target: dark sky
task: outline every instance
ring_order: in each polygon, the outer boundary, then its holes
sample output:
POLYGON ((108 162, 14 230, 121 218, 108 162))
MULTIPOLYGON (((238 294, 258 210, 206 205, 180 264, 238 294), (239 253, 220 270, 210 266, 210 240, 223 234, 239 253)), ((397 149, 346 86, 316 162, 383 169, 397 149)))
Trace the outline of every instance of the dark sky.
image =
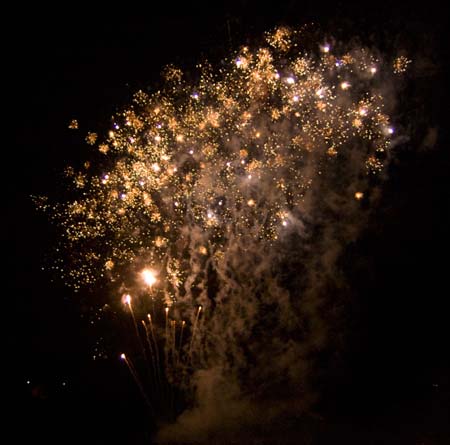
POLYGON ((348 309, 354 335, 349 338, 343 367, 324 389, 324 425, 315 443, 389 443, 440 444, 448 432, 445 403, 449 404, 448 313, 449 192, 448 85, 447 10, 436 2, 425 2, 421 7, 394 3, 320 6, 317 2, 274 2, 270 7, 242 0, 217 9, 189 7, 174 14, 169 5, 165 11, 125 11, 126 4, 100 13, 68 4, 58 10, 36 7, 17 11, 4 19, 15 25, 6 43, 8 61, 4 68, 13 78, 4 87, 14 100, 7 114, 13 125, 12 148, 5 146, 8 207, 4 216, 5 258, 12 270, 7 269, 4 311, 10 355, 3 365, 14 373, 3 381, 7 392, 12 394, 16 433, 31 439, 43 438, 63 444, 81 439, 86 443, 144 443, 147 433, 141 402, 123 366, 113 360, 91 361, 93 332, 86 320, 89 303, 76 301, 71 293, 40 268, 55 236, 45 219, 34 211, 29 195, 62 189, 60 173, 67 164, 76 164, 88 157, 90 149, 67 129, 68 121, 77 117, 83 131, 108 129, 110 116, 125 103, 136 89, 156 86, 162 66, 171 62, 188 69, 204 57, 218 61, 248 36, 254 37, 277 24, 300 24, 313 20, 344 35, 362 34, 385 46, 391 38, 434 61, 436 74, 419 77, 409 93, 419 101, 416 105, 421 118, 415 138, 391 167, 385 195, 376 214, 377 221, 345 257, 352 269, 352 283, 360 299, 348 309), (438 142, 433 150, 417 150, 429 127, 438 128, 438 142))

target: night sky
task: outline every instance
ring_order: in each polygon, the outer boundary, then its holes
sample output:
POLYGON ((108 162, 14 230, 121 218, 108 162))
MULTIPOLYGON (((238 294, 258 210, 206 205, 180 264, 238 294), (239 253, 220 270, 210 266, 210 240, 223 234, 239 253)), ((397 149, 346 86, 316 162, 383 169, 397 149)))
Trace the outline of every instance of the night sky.
POLYGON ((328 369, 321 385, 321 399, 314 413, 298 424, 274 425, 278 444, 287 443, 289 437, 303 437, 307 444, 404 444, 429 445, 445 444, 449 440, 450 366, 448 350, 449 179, 448 84, 447 10, 434 1, 418 6, 385 3, 378 5, 319 5, 314 2, 275 2, 270 8, 245 0, 217 8, 186 8, 175 13, 175 7, 157 11, 123 11, 126 5, 100 13, 68 5, 55 10, 37 7, 10 14, 15 27, 6 44, 12 83, 3 86, 14 101, 7 114, 12 120, 12 146, 4 145, 7 206, 3 219, 7 226, 3 231, 7 268, 3 310, 8 352, 3 367, 13 374, 2 381, 6 392, 12 396, 11 409, 15 433, 9 443, 23 443, 27 440, 61 443, 149 443, 152 431, 144 405, 123 363, 115 358, 92 360, 99 332, 90 323, 92 294, 76 295, 48 271, 42 271, 55 239, 54 229, 42 214, 37 213, 29 196, 64 191, 62 172, 67 164, 78 166, 90 156, 91 148, 82 141, 87 131, 107 132, 111 116, 129 101, 136 89, 157 88, 162 67, 171 62, 188 70, 205 57, 217 63, 240 44, 279 24, 296 25, 313 21, 343 37, 362 36, 382 48, 393 42, 428 63, 409 83, 408 92, 412 134, 390 165, 383 196, 368 226, 355 243, 347 247, 342 263, 351 288, 344 319, 346 334, 338 366, 328 369), (68 123, 76 117, 82 129, 76 134, 68 129, 68 123), (437 141, 430 143, 429 134, 437 134, 437 141))

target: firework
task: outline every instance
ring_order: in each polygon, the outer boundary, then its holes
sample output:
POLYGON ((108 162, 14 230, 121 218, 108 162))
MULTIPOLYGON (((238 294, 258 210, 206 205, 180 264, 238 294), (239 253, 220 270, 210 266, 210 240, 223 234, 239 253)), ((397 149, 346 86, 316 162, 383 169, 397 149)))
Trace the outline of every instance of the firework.
MULTIPOLYGON (((206 63, 199 65, 198 81, 188 82, 179 68, 167 67, 163 89, 151 95, 138 90, 131 105, 114 117, 111 129, 104 138, 91 131, 86 135, 86 143, 96 146, 103 160, 96 165, 87 164, 83 170, 66 169, 77 197, 67 202, 50 206, 46 200, 39 201, 64 231, 63 246, 68 255, 62 278, 76 289, 106 279, 118 287, 139 296, 139 314, 147 314, 151 299, 153 320, 148 314, 149 325, 142 321, 154 378, 161 387, 178 379, 173 374, 215 366, 248 368, 248 358, 254 354, 260 361, 285 356, 305 356, 323 345, 320 287, 325 285, 343 244, 354 236, 362 211, 359 201, 369 201, 371 186, 388 161, 395 130, 388 113, 390 106, 384 96, 390 73, 402 74, 410 61, 404 57, 388 63, 366 48, 347 49, 321 40, 312 42, 303 32, 282 28, 267 34, 265 43, 257 49, 243 47, 217 70, 206 63), (321 333, 306 341, 306 328, 298 335, 300 325, 321 333), (156 304, 165 311, 158 329, 156 304), (251 336, 259 332, 259 341, 251 336)), ((280 359, 275 362, 273 374, 303 378, 303 369, 280 359)), ((124 301, 128 305, 141 350, 146 354, 129 296, 124 301)), ((248 369, 245 377, 254 381, 274 378, 261 372, 256 379, 248 369)), ((136 381, 137 373, 128 358, 123 357, 136 381)))
MULTIPOLYGON (((350 147, 359 151, 368 174, 379 172, 383 167, 393 131, 381 92, 382 86, 376 78, 383 66, 378 57, 363 49, 334 53, 332 46, 317 44, 318 54, 303 52, 296 39, 301 40, 301 33, 283 29, 267 36, 267 45, 253 51, 245 47, 216 73, 208 64, 200 65, 200 78, 195 85, 185 82, 181 71, 173 67, 166 69, 166 84, 163 90, 152 95, 139 91, 130 107, 117 115, 107 138, 99 143, 98 148, 106 157, 93 175, 90 171, 67 171, 79 193, 78 199, 53 207, 53 217, 65 229, 64 243, 72 258, 64 273, 65 280, 77 288, 105 276, 120 280, 143 265, 149 268, 142 272, 143 281, 150 287, 156 284, 155 270, 159 271, 168 305, 173 297, 182 297, 192 274, 206 263, 216 266, 227 259, 230 242, 251 236, 261 244, 272 245, 284 234, 287 219, 301 220, 306 206, 306 196, 320 175, 338 158, 345 160, 350 147), (195 271, 185 266, 195 262, 195 271)), ((91 131, 87 136, 88 144, 95 144, 99 137, 91 131)), ((399 72, 400 59, 393 66, 399 72)))

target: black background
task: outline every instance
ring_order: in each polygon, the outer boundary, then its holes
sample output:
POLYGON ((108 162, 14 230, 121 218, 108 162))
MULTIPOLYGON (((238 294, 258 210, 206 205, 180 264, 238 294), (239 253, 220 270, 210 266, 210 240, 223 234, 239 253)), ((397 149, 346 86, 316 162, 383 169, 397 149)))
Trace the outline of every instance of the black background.
POLYGON ((55 236, 46 219, 35 211, 29 196, 62 189, 61 173, 66 164, 78 165, 90 156, 91 149, 80 140, 87 131, 107 131, 110 117, 139 88, 156 87, 163 65, 172 62, 188 70, 205 57, 217 63, 248 36, 254 37, 278 24, 319 23, 325 29, 339 29, 341 35, 371 35, 384 46, 391 36, 411 49, 425 54, 437 64, 437 73, 418 79, 411 94, 421 101, 420 113, 440 134, 434 150, 418 150, 426 125, 392 165, 376 221, 346 256, 358 301, 349 307, 348 318, 354 334, 349 337, 342 366, 323 389, 322 419, 313 443, 385 443, 444 444, 450 436, 448 424, 449 389, 448 328, 449 223, 448 72, 447 26, 448 10, 434 1, 415 6, 388 2, 380 4, 320 4, 316 2, 274 2, 273 6, 241 1, 219 6, 167 6, 166 11, 121 4, 98 12, 75 4, 58 7, 24 7, 5 16, 6 73, 12 75, 3 88, 13 101, 4 111, 11 122, 2 132, 12 135, 12 144, 3 147, 6 194, 4 239, 6 268, 3 315, 8 348, 3 367, 13 375, 3 380, 5 392, 13 395, 14 443, 20 443, 19 438, 53 440, 59 443, 145 443, 149 433, 142 404, 124 367, 116 360, 92 361, 93 331, 86 319, 90 302, 81 301, 40 268, 55 236), (72 118, 80 120, 80 136, 66 127, 72 118))

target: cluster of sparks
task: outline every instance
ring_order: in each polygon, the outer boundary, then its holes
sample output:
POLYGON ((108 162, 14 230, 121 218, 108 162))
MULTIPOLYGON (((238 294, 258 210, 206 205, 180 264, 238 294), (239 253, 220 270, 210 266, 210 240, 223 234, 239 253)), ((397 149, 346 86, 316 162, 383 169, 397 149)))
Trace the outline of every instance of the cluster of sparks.
MULTIPOLYGON (((84 170, 66 169, 79 197, 63 204, 51 205, 45 200, 40 201, 41 208, 50 208, 52 217, 64 230, 64 248, 72 255, 67 264, 58 266, 65 281, 77 288, 103 277, 118 281, 126 273, 149 267, 154 275, 143 276, 144 281, 158 282, 162 286, 167 304, 185 295, 193 257, 196 264, 211 266, 226 259, 229 240, 249 237, 264 245, 275 244, 282 234, 301 219, 305 196, 327 164, 338 161, 348 145, 359 147, 367 175, 375 174, 383 168, 394 131, 386 111, 381 87, 380 70, 392 69, 364 47, 343 52, 324 42, 317 42, 315 51, 301 48, 302 32, 280 28, 266 36, 266 44, 254 50, 244 47, 217 71, 207 64, 199 65, 199 79, 195 84, 185 81, 181 70, 172 66, 166 68, 164 89, 152 94, 136 92, 132 105, 114 117, 110 133, 103 139, 93 132, 87 133, 86 142, 96 147, 104 159, 99 168, 86 163, 84 170)), ((395 72, 401 72, 409 62, 402 59, 393 63, 395 72)), ((352 190, 352 196, 358 200, 363 199, 364 191, 352 190)), ((70 128, 78 130, 78 121, 70 122, 70 128)))
MULTIPOLYGON (((316 203, 335 195, 345 195, 340 202, 350 203, 349 220, 355 217, 370 194, 371 178, 380 173, 387 164, 395 133, 388 114, 390 108, 384 94, 391 75, 404 73, 411 61, 403 55, 387 63, 372 51, 360 47, 349 50, 323 40, 311 42, 303 30, 295 31, 283 27, 266 34, 265 43, 254 50, 244 46, 216 70, 206 62, 198 66, 198 81, 187 81, 182 71, 172 65, 166 68, 163 88, 155 93, 136 92, 131 105, 114 117, 109 133, 103 136, 91 131, 85 135, 85 142, 96 149, 101 162, 86 161, 80 171, 68 166, 66 173, 72 184, 71 199, 52 205, 46 197, 35 200, 40 208, 47 211, 64 233, 57 251, 64 251, 53 266, 75 290, 100 280, 113 283, 115 295, 121 294, 123 306, 134 326, 138 361, 146 364, 151 380, 144 384, 130 354, 120 354, 152 412, 158 402, 176 413, 177 393, 197 367, 246 367, 246 355, 261 349, 253 343, 242 352, 239 345, 254 339, 253 328, 260 329, 257 311, 260 298, 268 308, 282 306, 272 318, 276 321, 262 340, 264 353, 279 364, 279 375, 298 375, 287 371, 290 351, 283 342, 296 326, 306 326, 301 317, 286 318, 284 313, 292 307, 284 295, 292 291, 277 279, 274 264, 279 252, 289 247, 289 234, 301 234, 316 203), (270 336, 271 349, 266 346, 270 336)), ((317 302, 306 304, 305 316, 322 326, 317 302)), ((294 358, 305 351, 315 351, 320 340, 314 339, 291 354, 294 358)), ((100 337, 93 351, 93 360, 108 358, 100 337)), ((98 322, 111 307, 107 304, 91 313, 90 324, 98 322)), ((323 264, 316 258, 304 283, 317 279, 314 270, 323 264)), ((68 125, 71 130, 80 130, 80 123, 74 118, 68 125)), ((273 380, 273 372, 260 378, 273 380)), ((334 254, 327 256, 325 263, 331 262, 334 254)), ((347 228, 341 225, 337 231, 345 232, 347 228)), ((308 336, 304 328, 301 340, 308 336)))

